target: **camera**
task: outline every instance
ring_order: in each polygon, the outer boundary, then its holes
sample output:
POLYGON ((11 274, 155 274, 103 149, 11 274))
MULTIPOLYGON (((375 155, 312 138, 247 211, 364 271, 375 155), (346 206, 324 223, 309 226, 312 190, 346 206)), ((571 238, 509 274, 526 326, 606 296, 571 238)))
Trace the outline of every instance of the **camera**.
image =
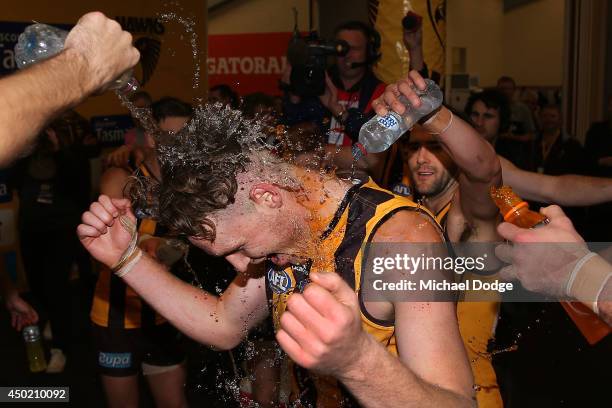
POLYGON ((328 66, 327 61, 329 56, 343 56, 347 54, 349 50, 349 46, 347 42, 342 40, 332 41, 326 41, 321 39, 314 31, 303 37, 296 33, 292 38, 289 44, 287 52, 287 58, 292 67, 290 79, 290 88, 291 92, 302 97, 316 96, 324 94, 325 89, 325 73, 328 66))

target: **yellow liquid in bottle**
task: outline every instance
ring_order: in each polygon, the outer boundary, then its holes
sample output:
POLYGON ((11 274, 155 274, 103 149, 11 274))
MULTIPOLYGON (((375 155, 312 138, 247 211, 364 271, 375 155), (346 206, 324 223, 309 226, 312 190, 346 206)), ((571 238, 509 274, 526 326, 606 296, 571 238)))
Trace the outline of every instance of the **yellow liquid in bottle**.
POLYGON ((26 342, 26 351, 28 358, 30 371, 34 373, 41 372, 46 370, 47 366, 43 348, 40 340, 33 342, 26 342))

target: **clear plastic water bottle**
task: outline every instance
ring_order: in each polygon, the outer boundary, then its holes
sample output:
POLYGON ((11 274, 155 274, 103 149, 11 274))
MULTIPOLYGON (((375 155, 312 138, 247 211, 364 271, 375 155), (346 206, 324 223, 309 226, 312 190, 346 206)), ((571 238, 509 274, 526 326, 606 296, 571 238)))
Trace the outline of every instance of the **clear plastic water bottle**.
MULTIPOLYGON (((37 62, 51 57, 59 53, 63 48, 68 32, 59 28, 43 24, 37 23, 27 27, 19 37, 14 50, 15 61, 18 68, 22 69, 37 62)), ((134 92, 140 87, 130 70, 117 79, 111 88, 117 90, 125 96, 134 92)))
POLYGON ((41 339, 39 327, 35 325, 25 326, 22 332, 26 345, 26 351, 28 358, 30 371, 35 373, 46 370, 47 366, 41 339))
POLYGON ((406 106, 405 114, 401 115, 391 110, 386 116, 382 117, 377 115, 364 124, 360 130, 358 142, 353 145, 353 156, 355 160, 358 160, 364 155, 368 153, 378 153, 386 150, 405 132, 413 127, 419 120, 439 107, 442 103, 443 95, 439 87, 431 80, 425 79, 427 87, 423 90, 414 89, 421 100, 421 106, 417 108, 411 105, 409 101, 401 94, 398 100, 406 106))

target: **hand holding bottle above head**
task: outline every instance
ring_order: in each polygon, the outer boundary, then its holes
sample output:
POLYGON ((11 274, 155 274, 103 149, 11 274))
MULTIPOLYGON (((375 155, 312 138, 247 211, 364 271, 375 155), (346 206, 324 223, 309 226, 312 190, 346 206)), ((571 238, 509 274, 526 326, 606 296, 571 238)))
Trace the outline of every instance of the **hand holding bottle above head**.
POLYGON ((87 91, 92 92, 108 87, 122 74, 137 64, 140 57, 139 51, 132 44, 132 38, 131 34, 123 30, 117 21, 108 18, 100 12, 90 12, 81 17, 74 28, 68 34, 64 46, 65 52, 74 52, 83 59, 76 62, 84 64, 82 84, 87 91))
POLYGON ((414 70, 409 72, 408 76, 392 84, 388 85, 384 93, 372 103, 372 107, 379 116, 386 116, 391 109, 401 115, 407 111, 406 103, 400 99, 405 98, 409 104, 415 108, 420 108, 422 104, 422 99, 418 96, 428 88, 428 82, 416 71, 414 70))

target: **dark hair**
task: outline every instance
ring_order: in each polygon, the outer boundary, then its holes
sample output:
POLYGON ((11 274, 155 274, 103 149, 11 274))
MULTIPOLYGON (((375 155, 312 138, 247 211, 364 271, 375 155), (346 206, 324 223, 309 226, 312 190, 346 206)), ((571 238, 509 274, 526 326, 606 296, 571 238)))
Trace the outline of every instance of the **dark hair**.
POLYGON ((156 149, 161 171, 161 183, 151 179, 134 179, 127 190, 137 212, 142 211, 155 218, 173 234, 191 236, 213 241, 215 237, 215 225, 209 217, 214 211, 225 208, 234 202, 237 189, 237 175, 245 170, 253 151, 264 149, 258 142, 262 136, 261 125, 255 121, 244 118, 241 112, 218 103, 196 107, 193 119, 176 134, 160 134, 156 142, 156 149))
POLYGON ((193 113, 193 109, 191 105, 173 97, 163 97, 151 105, 152 114, 154 119, 158 122, 168 117, 191 117, 193 113))
POLYGON ((516 83, 514 79, 512 77, 508 76, 502 76, 498 79, 497 84, 498 84, 501 82, 510 82, 512 83, 514 87, 516 87, 516 83))
POLYGON ((210 88, 209 92, 216 91, 220 93, 222 97, 230 100, 230 107, 236 110, 239 106, 239 99, 238 95, 229 85, 225 84, 220 84, 210 88))
POLYGON ((360 31, 366 39, 366 43, 367 59, 373 63, 380 57, 379 51, 381 44, 381 38, 379 33, 371 26, 361 21, 353 20, 339 24, 334 30, 334 36, 337 36, 340 31, 360 31))
POLYGON ((275 108, 274 98, 271 96, 261 92, 257 92, 245 96, 243 99, 242 108, 244 115, 250 118, 254 118, 256 109, 258 105, 262 105, 266 107, 275 108))
POLYGON ((511 122, 511 112, 509 103, 505 95, 499 91, 494 89, 490 89, 482 92, 471 95, 466 104, 465 108, 465 112, 469 120, 471 116, 474 104, 478 101, 483 102, 487 108, 495 109, 499 112, 500 124, 499 133, 507 132, 510 128, 511 122))

